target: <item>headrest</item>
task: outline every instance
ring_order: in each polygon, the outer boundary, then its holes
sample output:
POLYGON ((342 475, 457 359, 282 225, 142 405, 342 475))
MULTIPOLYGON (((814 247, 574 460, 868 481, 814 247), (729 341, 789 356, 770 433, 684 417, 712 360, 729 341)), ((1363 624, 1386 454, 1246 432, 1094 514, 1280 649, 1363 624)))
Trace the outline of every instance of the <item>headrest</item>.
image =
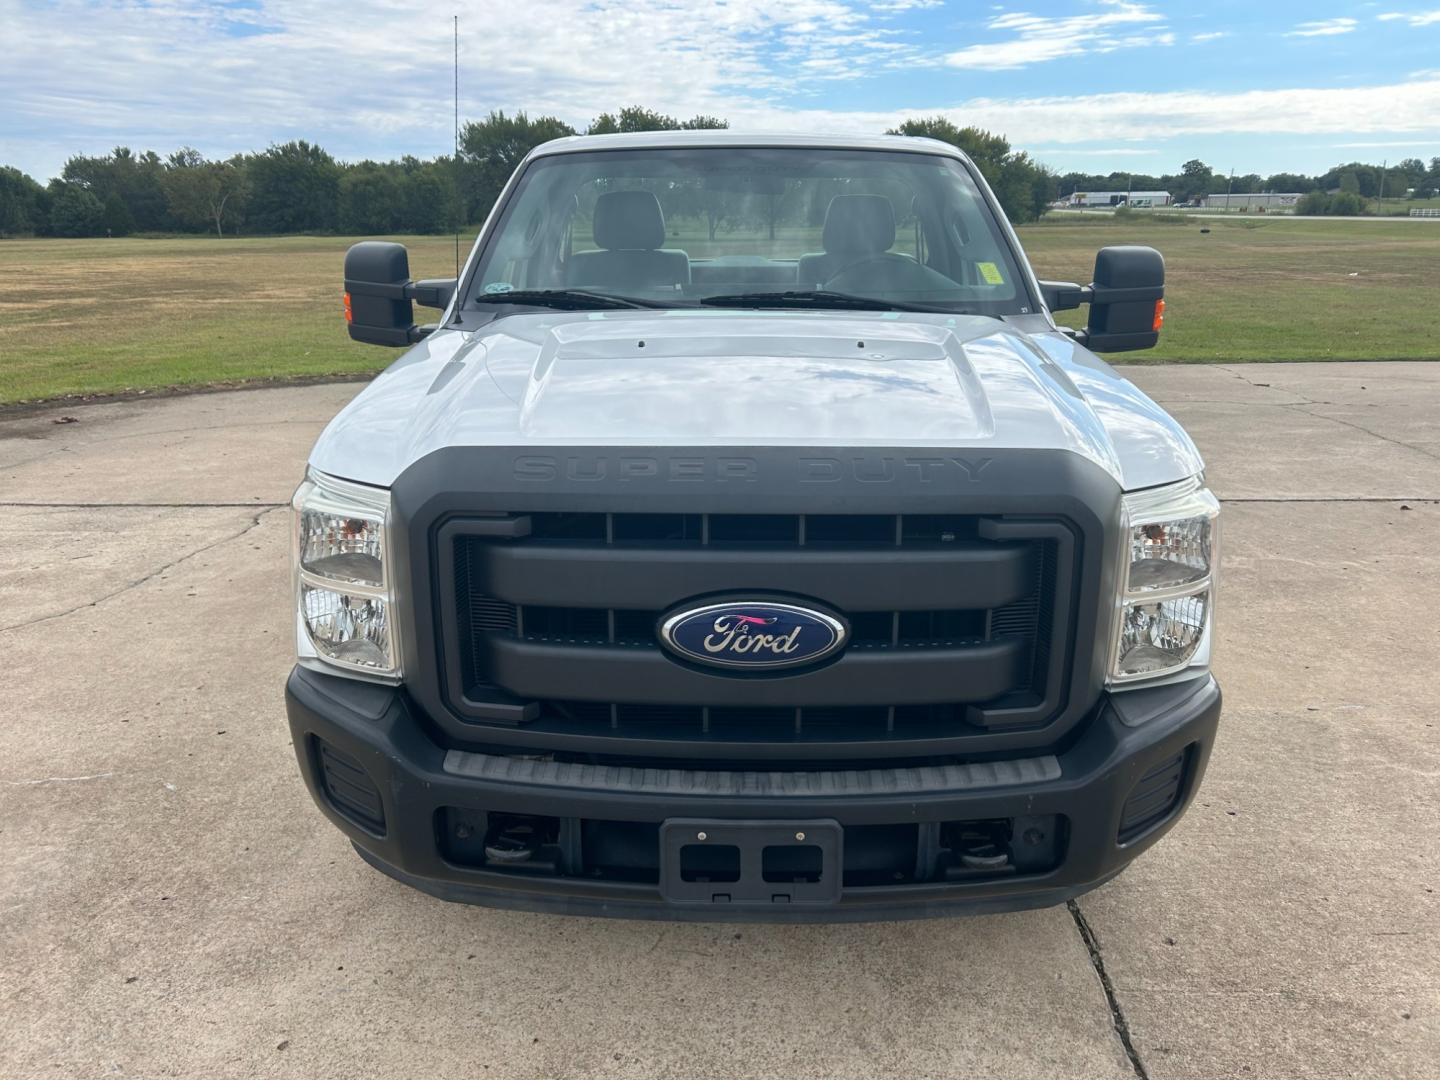
POLYGON ((823 247, 826 253, 850 256, 859 256, 883 253, 891 247, 895 240, 895 222, 892 204, 887 197, 876 195, 840 195, 832 198, 827 209, 822 236, 823 247))
POLYGON ((663 214, 657 198, 652 192, 637 190, 629 190, 601 194, 596 201, 593 218, 593 236, 598 247, 608 250, 653 250, 663 247, 666 235, 663 214))

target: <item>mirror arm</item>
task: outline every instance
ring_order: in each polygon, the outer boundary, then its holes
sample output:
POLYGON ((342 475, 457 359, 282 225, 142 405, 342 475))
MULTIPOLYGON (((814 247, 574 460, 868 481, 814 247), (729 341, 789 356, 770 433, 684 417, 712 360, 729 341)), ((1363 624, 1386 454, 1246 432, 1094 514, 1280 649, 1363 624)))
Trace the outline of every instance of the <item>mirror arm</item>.
POLYGON ((1053 312, 1078 308, 1093 300, 1093 286, 1082 286, 1071 282, 1039 281, 1041 292, 1048 309, 1053 312))
POLYGON ((402 298, 410 299, 421 306, 440 309, 447 307, 457 287, 457 278, 448 279, 426 279, 408 282, 403 286, 404 294, 402 298))

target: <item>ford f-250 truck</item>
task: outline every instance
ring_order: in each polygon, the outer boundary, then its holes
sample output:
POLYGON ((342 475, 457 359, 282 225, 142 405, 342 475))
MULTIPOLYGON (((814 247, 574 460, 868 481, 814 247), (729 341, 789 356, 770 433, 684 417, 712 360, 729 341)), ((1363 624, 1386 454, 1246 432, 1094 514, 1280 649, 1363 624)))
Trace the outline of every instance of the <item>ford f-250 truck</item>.
POLYGON ((761 137, 695 132, 562 139, 532 151, 501 194, 457 280, 411 281, 404 247, 364 241, 345 256, 345 310, 352 339, 409 348, 324 429, 294 500, 298 662, 287 684, 288 717, 303 777, 320 808, 377 870, 444 899, 557 912, 678 919, 860 920, 1012 909, 1060 903, 1111 878, 1175 823, 1199 785, 1215 735, 1221 695, 1209 671, 1219 514, 1194 445, 1172 418, 1093 353, 1152 347, 1162 324, 1164 261, 1149 247, 1100 250, 1091 285, 1038 281, 987 184, 967 157, 945 143, 899 138, 761 137), (1089 304, 1084 330, 1058 327, 1051 313, 1089 304), (414 303, 441 309, 438 323, 415 325, 414 303))

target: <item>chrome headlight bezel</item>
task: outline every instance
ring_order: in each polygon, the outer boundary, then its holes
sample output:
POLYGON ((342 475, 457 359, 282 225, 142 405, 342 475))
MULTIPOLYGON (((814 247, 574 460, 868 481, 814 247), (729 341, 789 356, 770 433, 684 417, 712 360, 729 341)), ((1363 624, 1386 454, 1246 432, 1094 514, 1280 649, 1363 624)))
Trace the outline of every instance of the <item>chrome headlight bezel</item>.
POLYGON ((1123 498, 1115 618, 1107 667, 1107 685, 1118 690, 1195 676, 1208 670, 1220 554, 1219 503, 1198 475, 1180 483, 1129 494, 1123 498))
POLYGON ((393 683, 400 680, 403 670, 393 554, 391 501, 389 491, 344 480, 309 469, 292 499, 292 561, 298 661, 325 671, 393 683), (319 629, 327 622, 337 630, 329 636, 319 629))

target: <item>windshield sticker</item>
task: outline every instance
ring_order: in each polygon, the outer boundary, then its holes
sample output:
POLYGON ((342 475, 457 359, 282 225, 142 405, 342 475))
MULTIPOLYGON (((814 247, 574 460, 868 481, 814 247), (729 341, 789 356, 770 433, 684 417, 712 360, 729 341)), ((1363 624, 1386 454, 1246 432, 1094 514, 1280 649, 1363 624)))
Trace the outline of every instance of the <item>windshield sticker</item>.
POLYGON ((513 285, 508 282, 490 282, 483 287, 486 294, 501 294, 513 291, 513 285))
POLYGON ((992 262, 981 262, 976 264, 977 269, 985 283, 991 285, 1004 285, 1004 279, 997 265, 992 262))

